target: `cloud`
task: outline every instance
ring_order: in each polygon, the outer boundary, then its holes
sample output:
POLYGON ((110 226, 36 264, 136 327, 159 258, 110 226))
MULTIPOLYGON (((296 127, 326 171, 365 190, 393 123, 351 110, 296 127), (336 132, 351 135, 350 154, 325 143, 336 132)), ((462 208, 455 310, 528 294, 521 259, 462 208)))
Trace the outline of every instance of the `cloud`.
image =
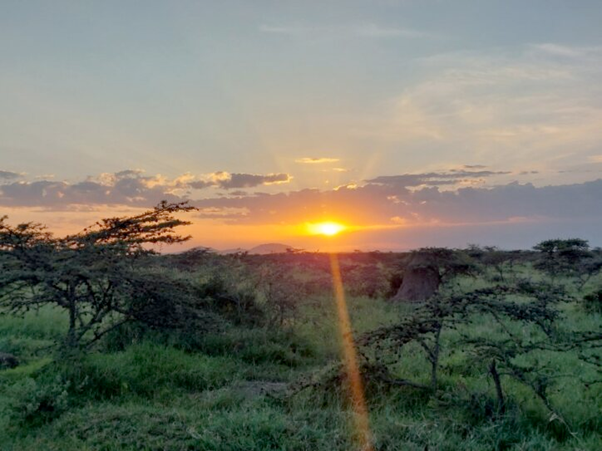
POLYGON ((538 52, 558 57, 581 59, 599 59, 602 55, 602 46, 596 46, 587 47, 579 46, 571 46, 554 43, 542 43, 532 45, 533 49, 538 52))
MULTIPOLYGON (((63 181, 45 180, 23 181, 8 180, 8 183, 0 184, 0 206, 17 207, 42 207, 52 209, 72 208, 77 205, 125 205, 139 207, 148 207, 156 204, 162 200, 179 201, 186 199, 189 191, 207 188, 214 188, 228 190, 286 183, 293 178, 287 174, 272 174, 262 175, 239 173, 217 172, 198 177, 188 173, 174 178, 169 178, 159 174, 150 176, 145 175, 143 170, 128 169, 114 173, 102 173, 74 183, 63 181)), ((8 178, 16 178, 20 174, 8 173, 8 178)))
POLYGON ((232 173, 229 179, 221 180, 218 187, 225 189, 233 189, 248 188, 263 185, 267 185, 287 183, 291 180, 291 176, 283 173, 277 174, 260 175, 239 173, 232 173))
POLYGON ((9 171, 6 171, 0 170, 0 180, 12 180, 17 179, 22 177, 22 174, 17 173, 9 171))
POLYGON ((483 165, 464 165, 463 168, 466 169, 484 169, 488 167, 484 165, 483 165))
POLYGON ((400 187, 430 186, 451 185, 455 185, 468 180, 477 180, 498 175, 507 175, 511 172, 497 171, 477 171, 455 170, 453 169, 448 172, 436 172, 417 174, 407 174, 392 176, 380 176, 366 181, 370 183, 400 187))
POLYGON ((187 183, 191 188, 198 189, 202 189, 210 187, 214 187, 227 190, 232 189, 250 188, 265 185, 270 185, 288 183, 293 178, 288 174, 282 173, 262 175, 241 173, 231 173, 220 171, 208 175, 202 180, 197 180, 187 183))
POLYGON ((125 205, 146 207, 154 205, 162 200, 175 201, 182 200, 181 196, 174 194, 174 190, 182 187, 175 182, 159 176, 147 177, 137 174, 123 172, 112 174, 102 174, 96 177, 90 177, 84 181, 73 183, 62 181, 39 180, 31 182, 27 181, 21 181, 0 185, 0 205, 10 207, 24 207, 65 208, 76 205, 125 205))
POLYGON ((555 170, 581 160, 584 164, 602 141, 602 87, 598 81, 602 78, 602 48, 544 44, 536 46, 529 45, 518 49, 497 49, 486 54, 466 51, 441 54, 415 60, 416 70, 422 72, 419 81, 392 95, 379 112, 373 112, 356 122, 354 133, 358 139, 373 139, 384 148, 395 148, 402 146, 410 152, 440 152, 443 147, 453 149, 460 158, 476 158, 493 166, 502 164, 518 170, 537 161, 537 170, 555 170))
POLYGON ((459 226, 498 223, 515 223, 519 217, 522 222, 544 222, 559 219, 569 222, 577 220, 602 219, 602 179, 579 184, 536 187, 531 184, 512 183, 501 185, 485 185, 483 181, 510 174, 505 171, 493 171, 482 168, 470 169, 463 168, 441 171, 376 177, 360 183, 348 183, 329 190, 309 189, 274 193, 256 192, 251 194, 240 189, 289 182, 289 174, 271 174, 263 175, 239 173, 215 172, 198 177, 191 174, 185 174, 172 178, 156 175, 147 175, 139 170, 127 170, 114 173, 104 173, 76 182, 45 180, 13 180, 0 185, 0 207, 34 207, 46 210, 77 210, 84 206, 91 209, 121 206, 147 208, 163 200, 176 202, 188 199, 201 209, 200 217, 217 219, 233 224, 265 225, 270 224, 294 225, 326 218, 335 218, 349 224, 364 227, 405 227, 455 225, 459 226), (199 199, 191 196, 203 188, 213 188, 226 191, 226 195, 209 191, 209 197, 199 199))
MULTIPOLYGON (((372 234, 378 240, 378 229, 391 239, 402 237, 405 230, 433 230, 421 243, 426 245, 442 228, 454 227, 459 230, 454 236, 459 240, 463 236, 466 242, 475 242, 471 234, 475 227, 499 227, 497 233, 511 234, 502 225, 512 226, 530 224, 532 235, 546 238, 550 229, 576 234, 575 230, 595 230, 594 224, 602 224, 602 179, 577 184, 540 186, 517 182, 501 185, 483 185, 481 180, 509 174, 501 171, 463 169, 376 177, 361 184, 349 183, 329 190, 309 189, 271 193, 241 191, 237 186, 256 186, 287 181, 290 176, 283 174, 256 175, 221 172, 204 175, 202 180, 190 174, 172 178, 131 170, 102 174, 77 182, 42 180, 27 181, 18 180, 0 185, 0 206, 10 208, 35 208, 39 211, 114 211, 120 208, 148 208, 163 200, 174 202, 189 200, 200 209, 198 217, 221 224, 285 227, 328 219, 335 219, 372 234), (227 190, 223 192, 208 190, 209 198, 191 198, 192 184, 202 183, 202 187, 227 190), (387 235, 392 228, 400 230, 398 235, 387 235), (564 228, 552 228, 552 224, 565 224, 564 228), (583 229, 573 229, 579 224, 588 226, 583 229)), ((416 241, 407 245, 417 246, 416 241)), ((383 248, 392 244, 378 245, 383 248)))
MULTIPOLYGON (((544 224, 548 221, 602 220, 602 179, 580 184, 536 187, 531 184, 512 183, 493 187, 468 187, 445 192, 433 185, 410 191, 403 183, 379 183, 371 182, 363 186, 342 186, 330 191, 311 189, 275 194, 257 194, 235 198, 204 199, 194 202, 201 208, 227 209, 231 212, 244 211, 244 215, 230 214, 228 221, 234 224, 297 224, 325 217, 337 219, 349 224, 363 226, 411 226, 475 225, 495 223, 516 223, 518 217, 523 222, 536 222, 544 224)), ((394 179, 383 179, 387 182, 394 179)))
POLYGON ((303 157, 305 158, 300 158, 295 160, 296 163, 305 164, 316 164, 333 163, 338 162, 341 160, 339 158, 323 157, 318 158, 316 157, 303 157))
POLYGON ((117 178, 134 178, 138 177, 146 171, 139 169, 126 169, 128 170, 119 171, 113 175, 117 178))
POLYGON ((218 195, 229 196, 239 196, 237 197, 247 196, 248 194, 248 192, 241 190, 234 190, 236 191, 231 191, 226 194, 220 193, 218 193, 218 195))

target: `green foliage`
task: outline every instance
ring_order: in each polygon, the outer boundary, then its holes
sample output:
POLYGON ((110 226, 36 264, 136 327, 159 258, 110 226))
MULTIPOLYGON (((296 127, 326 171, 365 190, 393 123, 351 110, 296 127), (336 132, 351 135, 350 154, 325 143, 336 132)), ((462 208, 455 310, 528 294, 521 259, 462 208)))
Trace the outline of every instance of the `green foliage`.
POLYGON ((558 288, 542 284, 534 284, 523 281, 515 286, 496 286, 458 294, 435 296, 417 308, 411 316, 394 325, 383 327, 364 335, 362 343, 376 347, 377 353, 384 348, 393 348, 399 353, 403 348, 415 343, 421 348, 431 367, 430 380, 428 386, 420 381, 387 378, 389 383, 421 389, 428 389, 434 393, 438 391, 441 355, 445 351, 442 347, 441 334, 448 329, 456 329, 460 326, 466 326, 457 345, 462 347, 463 352, 473 356, 475 362, 488 362, 485 373, 489 373, 494 382, 498 401, 498 408, 502 413, 505 409, 505 399, 500 374, 504 373, 530 388, 552 412, 556 413, 547 395, 552 379, 553 370, 535 362, 530 356, 538 351, 552 348, 555 337, 555 324, 561 315, 557 305, 566 298, 563 291, 558 288), (475 320, 489 317, 491 323, 499 328, 498 336, 476 336, 470 333, 470 326, 475 320), (520 323, 523 330, 528 327, 531 333, 527 335, 513 332, 513 323, 520 323))
MULTIPOLYGON (((243 256, 218 256, 205 251, 185 258, 179 267, 173 257, 145 257, 141 275, 154 293, 165 278, 190 290, 186 305, 204 314, 182 327, 165 327, 161 322, 134 320, 105 334, 96 346, 70 360, 51 361, 50 343, 63 337, 70 321, 67 309, 49 306, 17 316, 0 316, 0 351, 15 353, 23 365, 0 371, 0 449, 17 451, 45 449, 76 450, 188 450, 355 450, 353 415, 345 388, 347 374, 340 362, 338 318, 332 298, 328 260, 321 255, 243 256), (284 289, 282 299, 264 291, 266 282, 300 291, 293 296, 284 289), (272 301, 292 308, 280 322, 272 301), (277 270, 262 279, 264 264, 277 270)), ((451 278, 436 297, 423 304, 392 304, 376 297, 356 296, 353 285, 357 267, 375 265, 387 272, 403 255, 347 255, 342 266, 354 334, 366 345, 359 349, 375 450, 585 450, 602 448, 600 353, 602 318, 571 303, 561 285, 536 282, 542 278, 521 258, 504 266, 501 276, 483 254, 478 260, 484 272, 478 277, 451 278), (495 386, 502 388, 503 408, 495 386)), ((162 291, 148 307, 156 319, 178 309, 181 291, 162 291)), ((577 285, 567 285, 567 291, 582 299, 577 285)))
POLYGON ((66 366, 59 366, 59 371, 79 389, 73 393, 75 396, 102 400, 118 397, 137 396, 149 398, 161 395, 171 396, 179 390, 190 391, 201 391, 221 387, 236 377, 237 371, 235 363, 227 357, 211 357, 200 355, 193 355, 171 348, 150 343, 141 343, 130 347, 125 351, 107 355, 93 354, 76 363, 66 366))
POLYGON ((250 268, 241 261, 239 255, 232 255, 213 263, 209 268, 205 268, 205 272, 199 276, 199 284, 196 293, 198 297, 206 300, 211 310, 223 318, 236 325, 256 326, 263 325, 265 318, 265 313, 259 304, 257 298, 257 292, 259 281, 256 274, 252 272, 250 268))
POLYGON ((465 253, 476 261, 480 263, 482 270, 486 273, 488 270, 494 273, 488 277, 494 282, 505 282, 509 276, 514 276, 515 269, 518 262, 525 258, 522 251, 505 251, 493 246, 485 246, 481 247, 473 244, 466 249, 465 253))
POLYGON ((602 289, 599 289, 596 291, 588 294, 583 297, 582 303, 581 303, 585 311, 592 313, 602 314, 602 289))
POLYGON ((300 279, 290 267, 267 264, 261 267, 258 272, 258 288, 263 297, 263 309, 265 313, 268 327, 283 327, 287 325, 291 325, 294 321, 298 312, 298 307, 303 304, 310 295, 311 290, 309 284, 305 281, 300 279))
POLYGON ((380 264, 358 264, 345 271, 342 275, 344 284, 347 292, 353 296, 365 296, 372 299, 385 298, 391 289, 391 285, 390 280, 392 276, 390 270, 380 264))
POLYGON ((72 349, 91 344, 108 332, 124 323, 135 319, 156 326, 175 326, 186 320, 194 320, 200 311, 189 306, 195 301, 188 285, 164 272, 149 271, 150 258, 154 253, 147 245, 180 243, 188 238, 177 235, 173 229, 188 223, 175 218, 175 214, 194 209, 184 204, 170 204, 163 202, 154 209, 133 217, 105 219, 80 233, 62 238, 55 238, 40 225, 28 223, 11 226, 5 223, 5 218, 0 218, 0 307, 11 313, 18 314, 49 305, 54 305, 68 312, 69 322, 64 344, 72 349))
POLYGON ((108 355, 94 354, 80 358, 76 361, 56 362, 33 373, 11 385, 7 389, 9 402, 7 407, 12 425, 23 427, 33 427, 54 420, 60 416, 71 406, 81 405, 92 400, 101 401, 115 399, 169 397, 180 391, 185 392, 197 392, 218 388, 232 381, 239 372, 236 363, 229 357, 212 357, 200 355, 192 355, 170 348, 149 343, 144 343, 130 347, 125 351, 108 355))
POLYGON ((10 415, 10 419, 13 424, 23 427, 29 427, 38 425, 52 420, 58 417, 67 410, 69 404, 68 393, 70 383, 58 376, 53 380, 39 382, 32 378, 28 377, 12 386, 9 396, 10 415))
POLYGON ((547 267, 551 269, 563 270, 570 269, 571 266, 576 264, 585 257, 589 256, 589 245, 587 240, 574 238, 570 239, 552 239, 543 241, 534 246, 533 249, 545 255, 545 259, 540 262, 543 265, 550 265, 547 267))
MULTIPOLYGON (((309 343, 290 331, 284 331, 276 329, 259 329, 231 328, 219 333, 204 334, 196 343, 188 343, 184 345, 184 349, 199 351, 211 356, 235 356, 246 363, 261 364, 268 363, 296 367, 315 356, 315 350, 309 343)), ((179 342, 175 346, 182 346, 179 342)))
POLYGON ((579 290, 594 276, 602 271, 602 258, 599 254, 591 251, 587 240, 574 238, 572 239, 554 239, 544 241, 534 246, 534 250, 538 251, 540 255, 539 259, 535 262, 534 267, 546 273, 553 279, 563 275, 574 278, 578 281, 579 290))
POLYGON ((431 268, 435 270, 439 276, 441 283, 445 283, 458 276, 463 275, 476 275, 478 272, 478 267, 470 256, 465 251, 438 247, 427 247, 416 250, 412 253, 413 257, 410 263, 414 268, 431 268))

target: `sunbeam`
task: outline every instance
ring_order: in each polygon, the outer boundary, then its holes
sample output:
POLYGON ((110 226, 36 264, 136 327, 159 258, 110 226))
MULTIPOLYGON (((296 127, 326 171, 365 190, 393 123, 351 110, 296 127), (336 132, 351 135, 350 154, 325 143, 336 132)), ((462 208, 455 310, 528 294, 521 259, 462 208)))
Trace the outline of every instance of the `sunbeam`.
POLYGON ((330 259, 334 296, 337 308, 340 335, 341 335, 342 350, 349 383, 349 394, 354 412, 354 421, 357 434, 356 439, 362 451, 373 451, 369 422, 367 405, 366 405, 362 380, 357 360, 357 355, 352 331, 351 324, 342 282, 338 257, 336 253, 330 253, 330 259))

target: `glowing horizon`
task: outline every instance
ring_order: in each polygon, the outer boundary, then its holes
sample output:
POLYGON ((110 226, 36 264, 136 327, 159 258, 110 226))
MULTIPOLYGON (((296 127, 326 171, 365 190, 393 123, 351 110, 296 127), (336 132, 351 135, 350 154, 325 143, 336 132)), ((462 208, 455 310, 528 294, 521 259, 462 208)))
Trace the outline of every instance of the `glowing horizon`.
POLYGON ((0 136, 0 214, 15 220, 42 222, 58 233, 77 231, 100 219, 151 208, 163 199, 172 202, 191 201, 200 211, 191 217, 192 245, 226 248, 278 241, 298 248, 395 249, 434 245, 460 247, 475 242, 507 248, 527 248, 546 238, 579 236, 601 247, 602 209, 602 38, 599 33, 602 11, 598 0, 583 0, 577 9, 569 2, 494 0, 490 2, 459 1, 243 2, 150 2, 143 10, 128 2, 52 2, 52 12, 38 0, 5 4, 0 17, 0 136), (337 223, 345 229, 330 225, 309 232, 304 223, 337 223))
POLYGON ((307 223, 306 226, 307 232, 312 235, 322 235, 330 237, 337 235, 347 229, 347 227, 337 222, 331 221, 324 221, 326 222, 312 223, 307 223))

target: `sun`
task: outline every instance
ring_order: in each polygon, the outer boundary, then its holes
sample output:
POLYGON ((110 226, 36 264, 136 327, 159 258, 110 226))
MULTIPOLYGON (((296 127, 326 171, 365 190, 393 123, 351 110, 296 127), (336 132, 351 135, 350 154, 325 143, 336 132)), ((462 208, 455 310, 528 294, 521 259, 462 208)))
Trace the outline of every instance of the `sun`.
POLYGON ((307 224, 307 228, 309 233, 314 235, 335 236, 347 228, 343 225, 335 222, 322 222, 320 223, 307 224))

